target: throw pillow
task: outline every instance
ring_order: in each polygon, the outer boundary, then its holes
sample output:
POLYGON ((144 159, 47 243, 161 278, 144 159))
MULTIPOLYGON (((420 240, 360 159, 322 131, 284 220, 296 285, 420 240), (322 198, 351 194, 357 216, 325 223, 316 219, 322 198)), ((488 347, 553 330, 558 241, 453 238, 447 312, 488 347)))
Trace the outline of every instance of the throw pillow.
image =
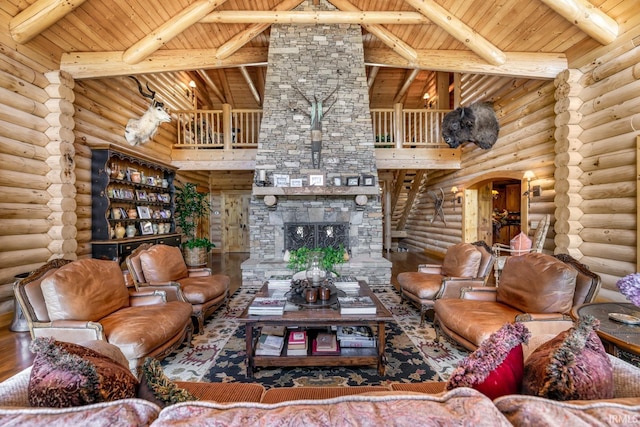
POLYGON ((555 400, 578 400, 605 399, 614 398, 613 368, 600 340, 595 332, 599 326, 599 321, 590 315, 578 320, 577 324, 572 328, 559 334, 554 338, 536 349, 529 357, 525 366, 523 382, 523 393, 547 398, 555 400))
POLYGON ((490 335, 476 350, 460 362, 451 375, 447 384, 448 390, 458 387, 471 387, 481 392, 492 399, 508 394, 518 393, 521 386, 524 365, 522 344, 527 343, 530 336, 529 330, 521 323, 507 323, 499 330, 490 335))
POLYGON ((137 380, 127 367, 98 352, 76 344, 58 341, 49 337, 44 337, 33 340, 30 347, 35 356, 28 386, 28 396, 30 405, 38 407, 54 407, 58 408, 80 406, 95 403, 135 397, 137 380))
POLYGON ((155 358, 147 357, 144 362, 141 371, 141 376, 138 390, 137 397, 147 400, 163 408, 171 404, 182 402, 199 400, 188 391, 179 387, 165 375, 159 362, 155 358))

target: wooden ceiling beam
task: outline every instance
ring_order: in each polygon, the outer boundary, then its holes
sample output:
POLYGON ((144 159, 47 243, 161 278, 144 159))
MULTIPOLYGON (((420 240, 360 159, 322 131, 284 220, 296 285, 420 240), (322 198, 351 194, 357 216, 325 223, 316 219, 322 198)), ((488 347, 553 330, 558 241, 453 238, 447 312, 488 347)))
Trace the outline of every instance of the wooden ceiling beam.
MULTIPOLYGON (((383 27, 375 24, 361 24, 366 30, 378 38, 382 42, 398 54, 409 61, 413 61, 417 59, 417 55, 415 50, 405 42, 383 27)), ((343 11, 352 12, 360 12, 362 11, 347 0, 327 0, 337 8, 343 11)))
POLYGON ((497 66, 505 64, 507 59, 505 53, 499 49, 467 25, 433 0, 406 0, 404 1, 428 18, 435 24, 462 43, 490 64, 497 66))
POLYGON ((133 65, 138 63, 159 49, 166 43, 200 20, 217 7, 225 3, 228 0, 201 0, 192 4, 143 38, 126 50, 122 56, 123 62, 133 65))
POLYGON ((205 70, 200 69, 196 71, 198 74, 209 88, 213 91, 214 95, 223 103, 226 103, 226 99, 223 93, 218 87, 205 70))
POLYGON ((619 27, 616 21, 586 0, 540 0, 545 4, 568 21, 575 25, 591 37, 603 45, 607 45, 611 43, 617 38, 619 27))
POLYGON ((413 69, 408 74, 403 85, 394 98, 393 104, 400 103, 407 91, 418 75, 420 71, 419 69, 413 69))
MULTIPOLYGON (((251 40, 264 31, 270 26, 270 24, 260 23, 254 23, 243 31, 235 35, 229 40, 218 48, 215 57, 218 59, 225 59, 229 57, 251 40)), ((284 0, 273 8, 272 11, 288 11, 298 6, 304 0, 284 0)))
POLYGON ((212 12, 202 19, 200 23, 222 24, 235 23, 302 24, 391 24, 422 25, 430 22, 428 18, 417 12, 371 11, 263 11, 255 10, 251 11, 239 10, 237 11, 222 11, 212 12))
POLYGON ((365 64, 370 65, 405 68, 417 68, 429 70, 479 74, 500 75, 525 78, 554 79, 559 73, 568 68, 568 62, 565 54, 559 53, 506 52, 506 62, 500 66, 488 64, 471 52, 467 51, 441 50, 416 50, 418 57, 415 61, 409 61, 400 57, 390 49, 378 48, 365 50, 365 64))
POLYGON ((87 0, 76 0, 72 1, 66 0, 38 0, 11 19, 9 25, 10 34, 14 41, 22 44, 26 43, 84 3, 87 0))
POLYGON ((256 87, 248 72, 246 67, 242 66, 241 68, 240 66, 240 71, 243 77, 247 83, 252 94, 255 100, 258 105, 261 105, 261 101, 260 96, 256 87))

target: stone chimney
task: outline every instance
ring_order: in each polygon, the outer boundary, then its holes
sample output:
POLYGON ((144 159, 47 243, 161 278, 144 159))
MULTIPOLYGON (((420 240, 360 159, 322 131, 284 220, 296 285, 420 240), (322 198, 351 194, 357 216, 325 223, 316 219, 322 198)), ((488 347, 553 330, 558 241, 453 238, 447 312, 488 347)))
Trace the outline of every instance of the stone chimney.
MULTIPOLYGON (((271 25, 271 32, 262 119, 256 158, 256 171, 250 210, 250 258, 242 264, 243 283, 259 284, 273 275, 290 274, 284 261, 286 224, 348 224, 347 241, 351 257, 349 263, 340 266, 342 274, 354 275, 373 284, 390 282, 391 264, 382 255, 383 224, 367 84, 361 29, 359 25, 279 25, 271 25), (322 179, 322 185, 312 186, 311 180, 322 179), (354 186, 347 186, 347 181, 358 183, 354 186), (260 177, 266 177, 267 183, 262 182, 260 177)), ((309 1, 304 2, 295 10, 336 10, 324 0, 316 7, 309 1)))

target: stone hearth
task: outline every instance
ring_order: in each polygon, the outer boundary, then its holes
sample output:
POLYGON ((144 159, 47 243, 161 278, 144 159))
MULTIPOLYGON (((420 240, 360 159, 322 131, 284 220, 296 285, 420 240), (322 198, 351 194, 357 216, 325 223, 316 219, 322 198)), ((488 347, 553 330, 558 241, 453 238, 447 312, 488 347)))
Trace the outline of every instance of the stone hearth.
MULTIPOLYGON (((285 248, 285 223, 348 223, 348 239, 352 259, 341 267, 341 273, 356 276, 373 284, 390 283, 391 263, 382 256, 383 218, 379 191, 361 31, 360 25, 272 25, 261 127, 256 158, 256 183, 262 171, 267 180, 274 183, 274 174, 288 175, 289 179, 300 179, 303 187, 254 186, 250 209, 250 258, 242 264, 243 284, 258 284, 274 275, 290 274, 283 259, 285 248), (340 177, 344 184, 349 177, 356 177, 363 181, 363 175, 373 180, 373 186, 334 186, 334 177, 340 177), (321 138, 322 151, 319 165, 312 161, 312 129, 314 142, 321 138), (322 175, 323 186, 310 186, 310 175, 322 175), (321 110, 324 114, 313 130, 311 117, 321 110)), ((310 1, 303 2, 296 10, 336 10, 324 0, 314 7, 310 1)))

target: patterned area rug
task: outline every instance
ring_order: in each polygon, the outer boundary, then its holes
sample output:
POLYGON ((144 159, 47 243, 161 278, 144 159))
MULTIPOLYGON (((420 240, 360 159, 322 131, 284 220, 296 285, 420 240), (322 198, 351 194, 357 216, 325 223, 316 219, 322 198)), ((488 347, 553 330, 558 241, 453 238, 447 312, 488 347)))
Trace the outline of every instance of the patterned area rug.
POLYGON ((400 295, 391 285, 383 286, 371 286, 373 290, 381 301, 392 313, 397 323, 389 323, 386 328, 387 340, 386 350, 387 360, 385 377, 379 376, 375 367, 335 367, 261 368, 256 371, 252 380, 246 377, 244 328, 236 319, 250 302, 258 289, 249 287, 240 289, 231 299, 228 306, 217 312, 206 322, 204 334, 194 336, 191 347, 184 346, 162 362, 163 368, 170 379, 184 381, 227 382, 254 382, 262 384, 265 388, 287 386, 336 386, 381 385, 391 382, 414 382, 446 380, 457 363, 469 353, 442 338, 439 343, 434 342, 435 330, 429 320, 421 327, 419 312, 413 305, 401 300, 400 295))

